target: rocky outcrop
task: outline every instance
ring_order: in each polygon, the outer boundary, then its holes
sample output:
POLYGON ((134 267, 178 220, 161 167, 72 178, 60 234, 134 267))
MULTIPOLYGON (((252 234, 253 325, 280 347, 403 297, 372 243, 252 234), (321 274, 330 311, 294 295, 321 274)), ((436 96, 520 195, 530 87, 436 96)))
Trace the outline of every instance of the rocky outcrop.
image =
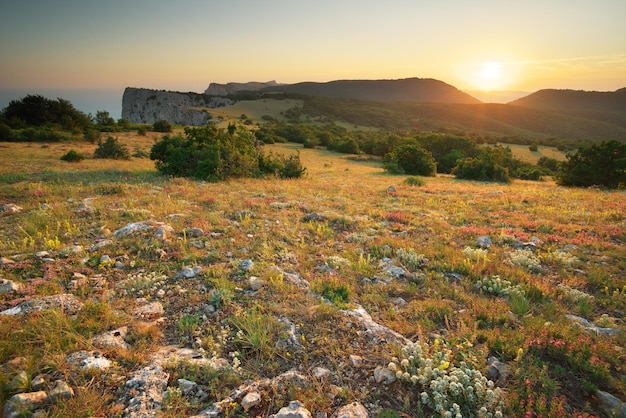
POLYGON ((274 80, 266 82, 252 82, 242 83, 230 82, 226 84, 211 83, 204 93, 207 95, 215 95, 222 96, 231 94, 243 91, 257 91, 263 89, 267 87, 275 87, 280 85, 274 80))
POLYGON ((122 103, 122 117, 134 123, 151 124, 158 120, 165 120, 171 123, 189 126, 203 126, 213 118, 207 109, 222 107, 234 104, 232 100, 221 97, 216 97, 190 92, 185 93, 127 87, 124 92, 122 103))

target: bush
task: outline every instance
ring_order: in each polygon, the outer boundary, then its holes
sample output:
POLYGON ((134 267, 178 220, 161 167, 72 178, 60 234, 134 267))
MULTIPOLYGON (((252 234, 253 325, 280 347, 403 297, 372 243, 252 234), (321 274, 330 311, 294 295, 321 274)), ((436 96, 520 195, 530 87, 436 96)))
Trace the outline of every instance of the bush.
POLYGON ((172 126, 168 121, 164 120, 158 120, 154 122, 153 127, 153 131, 156 132, 168 133, 172 132, 172 126))
POLYGON ((149 157, 156 162, 157 169, 164 174, 213 181, 242 177, 255 177, 265 174, 275 175, 284 178, 300 177, 305 171, 300 162, 299 155, 282 158, 273 157, 273 154, 265 155, 256 145, 255 136, 248 130, 230 125, 227 131, 211 126, 199 128, 185 128, 185 137, 180 135, 172 136, 166 135, 153 146, 149 157))
POLYGON ((85 159, 85 155, 72 149, 65 154, 60 158, 60 160, 68 162, 79 162, 85 159))
POLYGON ((463 179, 498 182, 506 183, 510 182, 510 177, 508 165, 510 165, 512 159, 510 150, 499 147, 484 147, 477 157, 469 158, 465 158, 459 161, 457 167, 453 170, 453 174, 459 179, 463 179))
POLYGON ((98 140, 98 147, 94 153, 94 158, 112 159, 125 160, 130 160, 130 153, 126 145, 119 142, 117 138, 109 136, 104 143, 102 140, 98 140))
POLYGON ((391 173, 403 173, 413 175, 434 176, 436 172, 436 163, 430 152, 426 150, 416 143, 407 142, 398 146, 390 153, 384 156, 384 168, 391 173))
POLYGON ((419 187, 424 186, 425 182, 421 178, 413 176, 408 176, 404 181, 404 183, 410 186, 415 186, 419 187))
POLYGON ((567 157, 567 161, 560 165, 559 171, 556 174, 557 184, 565 186, 579 186, 586 187, 595 185, 610 188, 624 187, 626 184, 626 144, 614 140, 610 140, 587 147, 581 147, 576 154, 567 157))

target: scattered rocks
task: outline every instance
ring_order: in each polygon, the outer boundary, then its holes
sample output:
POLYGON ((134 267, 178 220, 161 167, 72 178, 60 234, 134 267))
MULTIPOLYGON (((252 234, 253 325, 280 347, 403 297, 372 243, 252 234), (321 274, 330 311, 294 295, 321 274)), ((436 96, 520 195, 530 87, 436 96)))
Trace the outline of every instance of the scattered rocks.
POLYGON ((204 236, 204 231, 200 228, 194 227, 185 230, 185 236, 189 238, 198 238, 204 236))
POLYGON ((253 269, 254 268, 254 264, 252 260, 248 259, 244 259, 239 265, 238 268, 243 271, 249 271, 253 269))
POLYGON ((133 316, 140 319, 148 320, 152 320, 160 318, 164 312, 164 308, 161 302, 157 301, 150 303, 136 307, 133 311, 133 316))
POLYGON ((125 416, 130 417, 155 417, 163 407, 163 397, 168 382, 169 374, 165 372, 158 365, 152 365, 143 368, 137 372, 125 383, 124 388, 126 392, 124 401, 127 405, 124 411, 125 416))
POLYGON ((22 392, 28 389, 29 379, 29 374, 25 371, 20 371, 12 378, 8 385, 8 389, 13 392, 22 392))
POLYGON ((377 366, 374 372, 374 378, 375 382, 380 384, 387 385, 394 383, 396 380, 396 374, 390 369, 386 367, 377 366))
POLYGON ((261 401, 261 396, 258 392, 254 391, 252 391, 245 395, 241 402, 241 406, 246 412, 253 407, 258 405, 261 401))
POLYGON ((304 216, 301 220, 303 222, 323 222, 327 218, 323 215, 315 212, 311 212, 304 216))
POLYGON ((196 277, 201 273, 202 269, 200 266, 197 266, 192 268, 188 267, 183 268, 182 270, 178 272, 175 276, 176 279, 188 279, 196 277))
POLYGON ((330 377, 331 372, 329 369, 322 367, 317 366, 312 369, 312 374, 315 378, 320 379, 326 379, 329 375, 330 377))
POLYGON ((626 404, 616 397, 606 392, 599 390, 595 390, 594 394, 598 403, 600 410, 604 412, 607 416, 621 418, 626 418, 626 404))
POLYGON ((44 406, 48 400, 48 394, 44 391, 36 391, 38 392, 23 393, 17 394, 11 397, 4 406, 3 418, 15 418, 24 416, 24 412, 32 412, 44 406))
POLYGON ((84 370, 105 370, 112 366, 112 362, 96 351, 78 351, 66 356, 65 361, 72 366, 84 370))
POLYGON ((14 261, 8 258, 4 257, 0 257, 0 265, 7 265, 15 263, 14 261))
POLYGON ((363 357, 356 355, 350 355, 349 357, 349 361, 352 366, 353 367, 358 368, 363 366, 363 361, 364 361, 363 357))
POLYGON ((487 372, 487 378, 493 381, 498 383, 499 386, 503 386, 510 375, 510 366, 500 361, 494 356, 488 358, 487 364, 489 365, 487 372))
POLYGON ((105 333, 92 338, 92 344, 96 347, 100 349, 109 349, 109 348, 126 350, 130 348, 130 346, 125 340, 126 336, 128 332, 128 328, 129 327, 125 326, 118 329, 111 331, 105 333))
POLYGON ((260 290, 263 287, 264 283, 261 279, 255 276, 251 276, 248 280, 248 283, 251 289, 251 290, 256 291, 260 290))
POLYGON ((19 213, 23 211, 23 208, 15 204, 11 203, 7 203, 7 204, 0 205, 0 213, 7 214, 14 214, 19 213))
POLYGON ((95 209, 88 204, 91 202, 87 201, 82 201, 79 205, 75 212, 78 214, 85 214, 90 213, 95 209))
POLYGON ((289 405, 286 407, 281 408, 277 414, 270 415, 270 418, 312 418, 311 414, 304 406, 301 402, 297 401, 291 401, 289 405))
POLYGON ((477 241, 476 240, 478 247, 485 249, 489 248, 492 244, 492 239, 488 236, 478 236, 477 241))
POLYGON ((75 314, 82 309, 83 305, 73 294, 60 294, 58 295, 46 296, 42 298, 25 301, 14 307, 1 312, 0 315, 19 315, 48 310, 57 309, 63 310, 66 314, 71 315, 75 314))
POLYGON ((578 325, 587 330, 593 332, 597 334, 612 335, 616 335, 621 332, 619 329, 599 327, 592 322, 584 318, 574 315, 569 314, 565 316, 578 325))
POLYGON ((22 287, 22 284, 5 279, 0 279, 0 294, 10 293, 19 291, 22 287))
POLYGON ((164 234, 173 233, 174 229, 169 225, 165 223, 148 220, 149 221, 144 221, 131 223, 113 232, 113 235, 118 238, 131 235, 140 232, 146 232, 151 229, 160 229, 164 234))
POLYGON ((60 399, 68 399, 74 396, 74 391, 66 382, 58 379, 55 383, 55 387, 48 393, 48 398, 54 401, 60 399))
POLYGON ((410 342, 407 338, 385 326, 379 324, 374 321, 366 310, 361 307, 344 311, 346 315, 350 317, 363 327, 374 343, 378 343, 382 341, 401 345, 405 345, 410 342))
POLYGON ((354 402, 344 406, 338 409, 333 416, 333 418, 368 418, 369 416, 368 412, 362 404, 358 402, 354 402))

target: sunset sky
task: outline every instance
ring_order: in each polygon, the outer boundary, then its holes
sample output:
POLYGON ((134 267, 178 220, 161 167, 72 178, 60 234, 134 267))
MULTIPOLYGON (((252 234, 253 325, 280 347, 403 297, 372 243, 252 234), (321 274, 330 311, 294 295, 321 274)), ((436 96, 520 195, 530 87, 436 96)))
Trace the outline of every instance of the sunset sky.
POLYGON ((626 86, 626 0, 390 0, 382 1, 360 0, 180 0, 176 1, 130 0, 89 1, 81 0, 0 0, 0 88, 121 89, 127 86, 203 92, 210 82, 278 81, 284 83, 346 79, 389 79, 415 77, 439 79, 464 90, 511 90, 534 91, 544 88, 564 88, 611 91, 626 86))

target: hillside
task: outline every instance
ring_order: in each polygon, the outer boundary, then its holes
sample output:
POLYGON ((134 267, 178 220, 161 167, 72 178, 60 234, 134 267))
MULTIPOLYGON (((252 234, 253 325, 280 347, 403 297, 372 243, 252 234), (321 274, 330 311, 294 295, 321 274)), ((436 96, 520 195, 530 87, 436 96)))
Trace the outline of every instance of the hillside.
POLYGON ((554 138, 567 140, 596 141, 611 139, 626 141, 626 113, 592 112, 588 111, 564 112, 501 104, 384 103, 358 100, 316 97, 305 100, 304 112, 314 117, 327 118, 335 118, 352 124, 389 129, 412 129, 442 131, 456 131, 488 136, 507 137, 513 141, 545 140, 548 145, 554 138))
POLYGON ((313 82, 306 82, 265 88, 260 91, 269 92, 281 92, 302 94, 310 96, 345 98, 389 102, 451 103, 480 103, 480 101, 448 84, 434 79, 408 78, 397 80, 340 80, 323 83, 313 82))
POLYGON ((612 92, 568 90, 547 89, 538 91, 527 96, 510 102, 512 105, 543 109, 566 110, 577 110, 603 112, 626 112, 626 87, 612 92))
MULTIPOLYGON (((445 176, 424 178, 420 187, 403 176, 386 175, 377 161, 354 161, 334 153, 293 144, 265 145, 275 153, 299 152, 309 175, 297 180, 235 179, 223 184, 160 176, 148 158, 118 161, 89 158, 73 165, 58 160, 71 147, 91 156, 97 145, 82 142, 47 144, 7 143, 0 156, 0 403, 6 417, 29 416, 15 406, 22 406, 46 417, 244 417, 337 416, 407 418, 439 416, 437 402, 449 409, 460 404, 464 416, 500 416, 611 416, 609 402, 623 407, 626 331, 626 202, 621 191, 559 188, 552 182, 515 181, 509 185, 462 181, 445 176)), ((149 150, 155 137, 120 132, 120 138, 135 149, 149 150)))

